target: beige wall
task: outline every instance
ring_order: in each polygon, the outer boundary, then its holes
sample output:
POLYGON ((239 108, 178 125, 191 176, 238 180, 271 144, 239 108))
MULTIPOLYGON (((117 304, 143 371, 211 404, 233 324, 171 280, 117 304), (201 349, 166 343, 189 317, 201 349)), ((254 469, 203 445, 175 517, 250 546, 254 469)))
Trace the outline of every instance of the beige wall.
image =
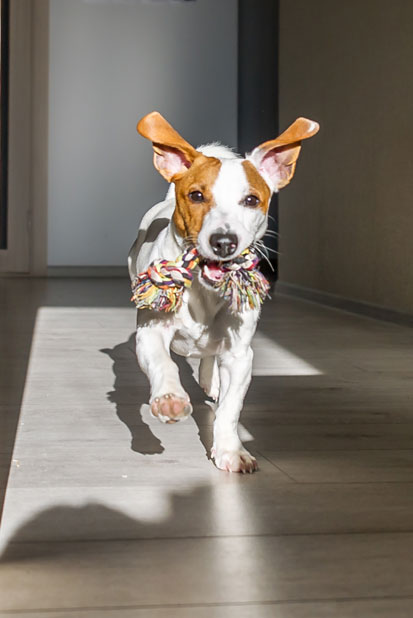
POLYGON ((408 0, 280 0, 280 127, 284 128, 298 116, 303 115, 321 122, 320 134, 304 144, 294 181, 280 193, 280 280, 404 312, 413 313, 413 3, 408 0))

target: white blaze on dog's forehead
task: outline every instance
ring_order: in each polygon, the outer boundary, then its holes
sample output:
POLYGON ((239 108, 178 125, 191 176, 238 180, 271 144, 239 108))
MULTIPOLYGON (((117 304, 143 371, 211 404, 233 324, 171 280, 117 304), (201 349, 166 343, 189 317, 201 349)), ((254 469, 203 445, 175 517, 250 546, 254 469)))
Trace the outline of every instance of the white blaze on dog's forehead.
POLYGON ((221 160, 221 167, 212 188, 213 204, 211 208, 204 217, 198 239, 198 248, 202 256, 212 260, 216 257, 210 245, 210 237, 214 233, 226 230, 236 235, 238 243, 235 256, 236 256, 264 234, 266 226, 266 213, 259 208, 248 208, 243 202, 246 196, 250 194, 251 188, 248 176, 243 165, 243 158, 234 160, 221 160))
POLYGON ((241 199, 248 194, 249 184, 241 161, 236 159, 222 160, 222 165, 212 190, 216 207, 225 209, 240 203, 241 199))

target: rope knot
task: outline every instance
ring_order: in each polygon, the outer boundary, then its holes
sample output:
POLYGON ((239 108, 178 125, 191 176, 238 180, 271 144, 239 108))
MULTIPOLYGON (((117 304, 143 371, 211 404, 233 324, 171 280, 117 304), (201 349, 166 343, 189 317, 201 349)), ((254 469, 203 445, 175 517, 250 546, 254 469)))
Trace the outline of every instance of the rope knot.
POLYGON ((173 286, 180 287, 189 287, 193 279, 193 275, 191 271, 179 267, 173 262, 169 262, 165 260, 155 260, 149 267, 147 271, 147 276, 154 285, 161 289, 166 289, 173 286))

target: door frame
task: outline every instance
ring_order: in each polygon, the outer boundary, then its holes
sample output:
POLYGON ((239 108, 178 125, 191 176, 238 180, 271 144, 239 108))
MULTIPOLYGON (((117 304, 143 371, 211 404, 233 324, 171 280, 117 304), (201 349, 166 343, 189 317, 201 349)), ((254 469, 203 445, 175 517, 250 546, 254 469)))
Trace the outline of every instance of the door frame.
POLYGON ((47 268, 47 176, 48 80, 49 0, 11 0, 10 5, 9 50, 9 106, 8 129, 8 240, 7 249, 0 250, 0 275, 45 275, 47 268))

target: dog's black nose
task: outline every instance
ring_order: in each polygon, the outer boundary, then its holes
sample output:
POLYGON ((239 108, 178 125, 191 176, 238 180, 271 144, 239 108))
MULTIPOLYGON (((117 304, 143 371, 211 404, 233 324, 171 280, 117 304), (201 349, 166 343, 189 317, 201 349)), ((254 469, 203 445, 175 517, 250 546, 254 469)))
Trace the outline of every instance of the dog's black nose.
POLYGON ((209 241, 212 248, 214 254, 222 258, 228 257, 234 253, 237 247, 238 243, 238 239, 236 235, 232 233, 215 233, 210 236, 209 241))

